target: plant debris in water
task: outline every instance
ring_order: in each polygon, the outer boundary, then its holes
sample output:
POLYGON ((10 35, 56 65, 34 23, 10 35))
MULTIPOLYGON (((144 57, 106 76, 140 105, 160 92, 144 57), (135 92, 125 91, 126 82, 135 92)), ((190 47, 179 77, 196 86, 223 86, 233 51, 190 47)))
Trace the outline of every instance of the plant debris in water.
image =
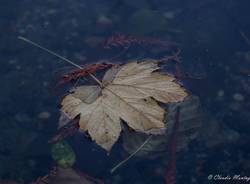
POLYGON ((63 141, 60 142, 56 144, 52 145, 51 154, 53 158, 60 167, 65 168, 72 167, 74 164, 76 160, 76 158, 75 154, 73 150, 67 142, 63 141))
POLYGON ((166 103, 173 103, 183 101, 188 94, 176 81, 174 77, 168 74, 162 74, 156 71, 160 69, 157 61, 149 60, 142 62, 131 62, 119 67, 116 66, 107 71, 99 85, 93 86, 83 85, 72 89, 70 94, 64 97, 61 103, 62 107, 62 111, 66 113, 72 119, 80 115, 79 124, 80 130, 88 133, 95 142, 106 150, 109 151, 118 139, 122 129, 121 124, 121 120, 125 121, 129 127, 136 131, 151 134, 162 134, 167 126, 164 122, 165 109, 160 106, 157 102, 166 103))

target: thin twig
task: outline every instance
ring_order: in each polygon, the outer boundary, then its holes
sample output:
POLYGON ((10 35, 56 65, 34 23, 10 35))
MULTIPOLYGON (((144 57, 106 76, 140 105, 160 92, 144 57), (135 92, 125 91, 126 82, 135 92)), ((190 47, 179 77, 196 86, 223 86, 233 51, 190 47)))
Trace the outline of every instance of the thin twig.
MULTIPOLYGON (((84 68, 79 65, 60 55, 46 48, 41 45, 30 40, 24 37, 20 36, 18 36, 18 40, 19 39, 36 47, 39 48, 44 51, 59 58, 64 61, 80 69, 82 69, 84 68)), ((93 75, 94 74, 89 73, 90 76, 101 86, 102 86, 102 82, 93 75)))
POLYGON ((135 151, 136 152, 134 152, 125 159, 119 163, 109 171, 112 173, 114 173, 118 168, 124 164, 129 160, 143 148, 149 141, 152 137, 152 135, 151 135, 143 142, 144 143, 140 145, 135 151))
POLYGON ((170 153, 170 163, 168 164, 168 168, 166 172, 165 179, 166 184, 176 184, 176 156, 177 144, 179 124, 180 114, 180 106, 178 106, 176 110, 175 119, 175 123, 172 132, 172 134, 169 139, 170 139, 169 147, 170 153))
POLYGON ((246 42, 249 47, 250 45, 250 40, 247 36, 244 31, 240 30, 239 32, 244 41, 246 42))

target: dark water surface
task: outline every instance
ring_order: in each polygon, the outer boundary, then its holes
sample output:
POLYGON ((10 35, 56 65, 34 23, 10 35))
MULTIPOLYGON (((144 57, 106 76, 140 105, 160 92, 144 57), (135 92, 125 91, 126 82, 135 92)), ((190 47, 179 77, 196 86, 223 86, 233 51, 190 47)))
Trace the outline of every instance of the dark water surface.
MULTIPOLYGON (((209 135, 200 142, 199 137, 189 143, 188 148, 177 154, 177 173, 176 182, 188 184, 214 183, 219 182, 214 178, 207 180, 209 175, 232 176, 237 175, 250 177, 250 103, 249 99, 250 91, 250 25, 249 0, 220 0, 111 0, 107 1, 95 0, 45 0, 41 1, 21 0, 10 0, 0 2, 0 100, 0 180, 14 180, 24 184, 35 180, 39 176, 45 175, 54 164, 50 151, 51 145, 46 142, 56 131, 59 114, 58 105, 65 89, 61 88, 55 92, 51 89, 60 75, 70 70, 65 62, 17 39, 18 36, 24 36, 72 60, 81 65, 92 63, 111 57, 121 51, 121 49, 105 50, 99 45, 104 39, 116 33, 130 34, 139 37, 152 37, 176 42, 181 50, 182 62, 180 66, 182 72, 202 79, 194 79, 188 78, 179 80, 193 95, 199 97, 203 117, 202 122, 209 135), (206 125, 212 122, 216 125, 214 129, 206 125)), ((67 140, 72 146, 77 156, 77 160, 74 167, 94 177, 102 179, 106 183, 129 183, 133 184, 152 183, 164 183, 164 177, 166 172, 168 156, 162 156, 152 159, 141 157, 130 160, 127 164, 112 175, 109 172, 110 168, 126 156, 119 143, 114 148, 109 156, 98 146, 93 143, 85 136, 79 133, 67 140)), ((129 49, 127 53, 114 62, 124 63, 132 59, 158 58, 165 54, 153 47, 134 46, 129 49)), ((224 182, 240 182, 232 179, 224 182)))

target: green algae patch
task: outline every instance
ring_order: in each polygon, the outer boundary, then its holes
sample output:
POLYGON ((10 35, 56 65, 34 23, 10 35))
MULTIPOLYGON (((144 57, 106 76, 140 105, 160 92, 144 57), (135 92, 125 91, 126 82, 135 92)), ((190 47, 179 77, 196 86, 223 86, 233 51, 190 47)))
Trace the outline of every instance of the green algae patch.
POLYGON ((73 166, 76 160, 76 157, 74 152, 70 145, 65 141, 60 141, 62 142, 57 143, 52 146, 51 151, 52 158, 56 161, 59 166, 64 168, 68 168, 73 166))

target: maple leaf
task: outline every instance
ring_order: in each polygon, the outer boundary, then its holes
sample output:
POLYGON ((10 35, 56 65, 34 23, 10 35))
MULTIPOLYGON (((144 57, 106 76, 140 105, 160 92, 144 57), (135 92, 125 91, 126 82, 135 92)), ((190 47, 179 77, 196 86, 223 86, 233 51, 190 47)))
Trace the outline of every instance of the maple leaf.
POLYGON ((129 127, 137 131, 152 134, 158 134, 163 133, 167 125, 164 122, 165 109, 160 106, 157 102, 166 103, 172 103, 182 101, 188 94, 179 84, 175 82, 175 78, 168 74, 163 75, 158 72, 159 67, 157 62, 153 61, 146 61, 142 62, 132 62, 119 67, 116 66, 107 71, 103 78, 100 86, 93 86, 83 85, 71 90, 71 94, 65 96, 61 103, 63 111, 72 119, 79 115, 80 115, 79 124, 80 130, 87 131, 93 140, 103 148, 108 151, 112 148, 113 145, 118 139, 122 129, 121 124, 121 120, 125 121, 129 127))

